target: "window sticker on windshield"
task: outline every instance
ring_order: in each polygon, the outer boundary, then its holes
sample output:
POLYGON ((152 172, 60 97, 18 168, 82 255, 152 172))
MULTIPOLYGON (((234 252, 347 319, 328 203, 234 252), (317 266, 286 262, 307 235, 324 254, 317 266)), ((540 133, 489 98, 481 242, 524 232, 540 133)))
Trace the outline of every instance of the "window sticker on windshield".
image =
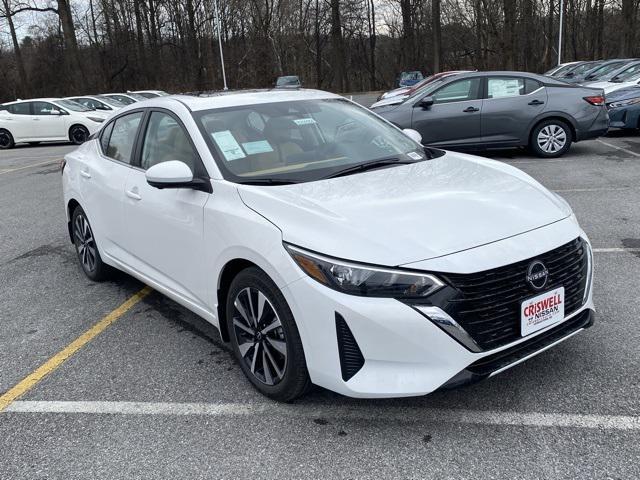
POLYGON ((302 118, 298 119, 295 119, 293 120, 296 125, 305 125, 314 124, 317 122, 312 118, 302 118))
POLYGON ((422 155, 416 152, 408 152, 407 155, 408 156, 412 159, 415 160, 421 160, 423 159, 422 155))
POLYGON ((260 153, 273 152, 273 149, 269 142, 265 140, 261 141, 257 141, 249 142, 242 143, 242 146, 247 155, 259 154, 260 153))
POLYGON ((230 161, 238 159, 245 158, 245 154, 233 135, 229 130, 210 133, 211 135, 224 155, 226 160, 230 161))

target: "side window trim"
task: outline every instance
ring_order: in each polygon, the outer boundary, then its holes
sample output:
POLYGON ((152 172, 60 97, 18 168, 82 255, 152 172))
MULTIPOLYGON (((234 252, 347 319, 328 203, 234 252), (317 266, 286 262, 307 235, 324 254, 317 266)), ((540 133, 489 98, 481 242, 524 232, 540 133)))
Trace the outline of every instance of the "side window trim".
POLYGON ((152 113, 162 113, 167 115, 176 121, 185 134, 190 144, 195 155, 195 159, 198 164, 198 166, 201 170, 201 174, 197 176, 197 172, 193 172, 195 177, 196 176, 209 179, 210 176, 203 161, 190 133, 178 115, 167 109, 159 107, 151 107, 147 109, 147 114, 144 119, 144 123, 143 128, 139 130, 139 139, 137 140, 135 154, 135 163, 131 163, 142 170, 145 170, 141 167, 142 153, 142 149, 150 119, 152 113))

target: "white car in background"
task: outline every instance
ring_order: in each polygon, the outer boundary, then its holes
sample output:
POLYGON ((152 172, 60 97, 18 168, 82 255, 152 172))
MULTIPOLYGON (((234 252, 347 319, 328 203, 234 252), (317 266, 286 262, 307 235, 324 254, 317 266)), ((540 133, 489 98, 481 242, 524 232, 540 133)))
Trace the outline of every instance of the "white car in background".
POLYGON ((75 144, 82 144, 98 129, 106 117, 102 114, 95 112, 79 111, 81 106, 64 100, 52 98, 42 98, 38 99, 21 100, 0 105, 0 149, 11 149, 15 144, 24 142, 32 144, 37 144, 41 142, 70 141, 75 144))
POLYGON ((499 161, 423 147, 418 132, 401 130, 353 102, 334 94, 309 89, 232 92, 212 97, 180 96, 161 97, 126 107, 110 118, 93 139, 65 157, 62 179, 67 226, 82 269, 91 280, 103 280, 113 267, 131 274, 217 326, 249 381, 263 394, 287 402, 303 394, 314 384, 353 397, 386 397, 419 395, 493 376, 579 333, 593 323, 591 245, 567 202, 518 169, 499 161))
POLYGON ((610 81, 602 82, 596 82, 590 83, 585 86, 596 88, 600 88, 604 89, 605 95, 614 91, 629 87, 640 85, 640 65, 631 67, 624 72, 614 77, 610 81))
POLYGON ((127 93, 113 93, 101 94, 102 97, 106 97, 117 101, 125 105, 129 105, 136 102, 147 100, 148 98, 142 95, 132 92, 127 93))
POLYGON ((113 112, 125 106, 126 105, 114 99, 100 95, 86 95, 82 96, 67 97, 64 99, 73 101, 81 104, 88 108, 98 111, 113 112))
POLYGON ((167 96, 170 94, 166 92, 159 90, 140 90, 142 91, 137 91, 127 92, 130 93, 135 93, 143 96, 147 98, 156 98, 162 96, 167 96))

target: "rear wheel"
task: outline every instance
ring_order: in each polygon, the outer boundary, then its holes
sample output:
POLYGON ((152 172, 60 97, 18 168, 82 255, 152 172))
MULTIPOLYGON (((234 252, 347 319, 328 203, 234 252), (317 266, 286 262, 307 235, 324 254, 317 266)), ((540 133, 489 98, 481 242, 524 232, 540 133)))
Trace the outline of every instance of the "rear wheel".
POLYGON ((0 129, 0 149, 8 149, 13 148, 14 144, 15 146, 14 140, 11 134, 8 130, 4 129, 0 129))
POLYGON ((70 128, 69 133, 69 138, 72 143, 79 145, 85 142, 89 137, 89 132, 85 126, 79 125, 75 125, 70 128))
POLYGON ((80 264, 85 274, 93 281, 101 281, 107 278, 110 272, 110 267, 103 263, 93 233, 92 229, 84 211, 80 206, 77 206, 72 215, 72 228, 74 243, 80 264))
POLYGON ((311 386, 300 336, 293 316, 281 292, 272 280, 262 270, 252 267, 241 271, 231 283, 226 303, 226 320, 234 354, 243 372, 256 389, 265 395, 279 401, 291 401, 303 395, 311 386))
POLYGON ((567 124, 559 120, 545 120, 539 124, 533 129, 530 140, 530 147, 537 156, 544 158, 551 158, 560 157, 569 150, 572 142, 572 134, 570 129, 567 124))

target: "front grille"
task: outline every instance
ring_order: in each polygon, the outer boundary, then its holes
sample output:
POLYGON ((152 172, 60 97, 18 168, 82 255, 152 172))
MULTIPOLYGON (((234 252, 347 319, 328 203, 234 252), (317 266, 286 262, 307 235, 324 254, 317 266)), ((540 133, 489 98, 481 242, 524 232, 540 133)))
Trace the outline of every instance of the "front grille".
POLYGON ((565 290, 565 315, 569 315, 582 306, 589 266, 586 243, 582 238, 577 239, 553 250, 529 259, 499 268, 471 274, 439 274, 457 290, 458 294, 448 302, 444 309, 467 331, 480 348, 487 350, 499 347, 521 338, 520 329, 520 306, 522 301, 540 293, 532 289, 526 281, 527 269, 533 260, 541 260, 549 271, 548 281, 543 291, 550 290, 563 286, 565 290))
POLYGON ((343 317, 336 312, 335 316, 336 330, 341 370, 343 380, 347 381, 353 377, 364 365, 364 358, 358 345, 351 331, 343 317))

